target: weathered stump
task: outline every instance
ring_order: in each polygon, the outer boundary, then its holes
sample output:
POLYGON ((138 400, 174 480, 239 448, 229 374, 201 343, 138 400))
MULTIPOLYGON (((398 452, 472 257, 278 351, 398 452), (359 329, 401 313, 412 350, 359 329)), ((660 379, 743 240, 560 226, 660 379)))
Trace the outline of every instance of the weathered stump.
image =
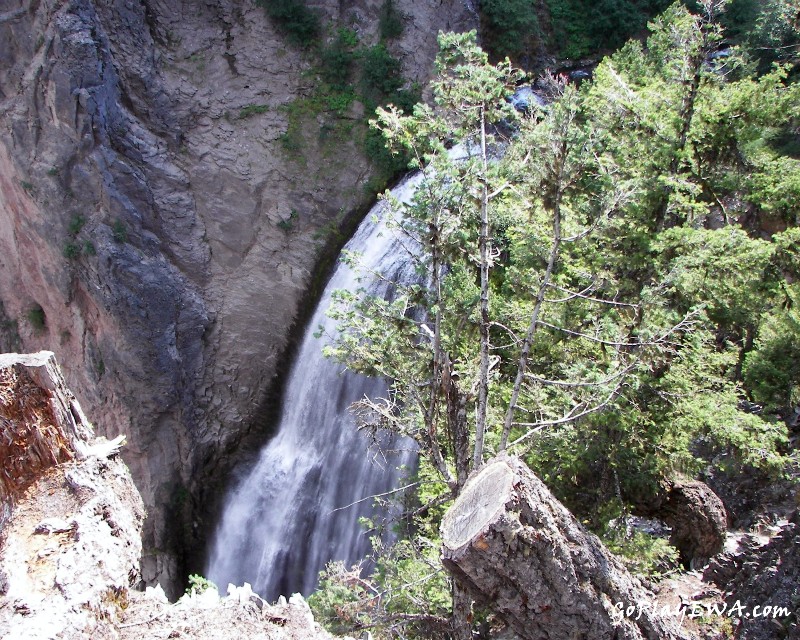
POLYGON ((490 606, 524 639, 650 640, 680 638, 677 621, 661 618, 652 609, 652 597, 594 535, 587 532, 524 463, 512 457, 499 457, 489 462, 467 482, 460 496, 446 514, 442 524, 443 559, 446 566, 478 600, 490 606), (637 613, 627 617, 621 613, 630 607, 637 613))

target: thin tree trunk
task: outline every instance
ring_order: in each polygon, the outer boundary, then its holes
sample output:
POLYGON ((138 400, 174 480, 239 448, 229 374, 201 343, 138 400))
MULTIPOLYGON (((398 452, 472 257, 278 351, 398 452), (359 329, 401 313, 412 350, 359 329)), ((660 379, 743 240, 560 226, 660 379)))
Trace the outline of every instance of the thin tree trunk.
POLYGON ((448 429, 453 449, 453 454, 456 473, 456 492, 460 491, 467 479, 470 469, 469 440, 469 432, 467 416, 467 408, 468 396, 459 389, 457 377, 453 373, 451 362, 447 358, 444 365, 442 382, 443 390, 446 396, 448 429))
POLYGON ((489 352, 490 348, 489 323, 489 246, 488 183, 488 163, 486 143, 486 132, 485 111, 481 106, 481 154, 482 168, 481 205, 481 217, 479 237, 480 269, 480 319, 479 323, 480 341, 480 361, 476 423, 476 432, 473 462, 473 468, 477 469, 482 464, 487 416, 489 377, 489 352))
POLYGON ((433 343, 433 368, 431 378, 431 394, 425 417, 428 444, 432 458, 437 469, 452 490, 456 490, 456 485, 448 469, 440 448, 436 427, 439 395, 441 391, 443 369, 445 357, 441 343, 441 280, 440 273, 441 265, 439 239, 440 228, 437 216, 434 212, 434 218, 429 226, 431 250, 431 287, 434 293, 434 302, 436 310, 434 320, 433 343))
MULTIPOLYGON (((698 51, 689 56, 687 66, 688 78, 683 81, 684 91, 678 115, 680 129, 668 170, 669 177, 674 180, 678 174, 681 158, 686 149, 695 111, 697 97, 702 76, 702 67, 710 50, 709 27, 715 17, 714 9, 707 9, 706 17, 699 26, 701 33, 701 41, 698 51)), ((661 232, 667 225, 667 212, 674 189, 670 184, 665 188, 656 210, 656 229, 661 232)))
POLYGON ((537 331, 539 318, 546 292, 551 280, 559 254, 562 239, 561 230, 561 202, 563 194, 561 184, 563 169, 566 153, 566 143, 562 143, 561 158, 559 162, 554 185, 555 191, 552 204, 553 224, 553 239, 546 269, 538 290, 534 307, 530 320, 527 332, 522 345, 517 371, 508 408, 505 416, 499 451, 502 452, 506 450, 516 407, 526 371, 531 346, 537 331))

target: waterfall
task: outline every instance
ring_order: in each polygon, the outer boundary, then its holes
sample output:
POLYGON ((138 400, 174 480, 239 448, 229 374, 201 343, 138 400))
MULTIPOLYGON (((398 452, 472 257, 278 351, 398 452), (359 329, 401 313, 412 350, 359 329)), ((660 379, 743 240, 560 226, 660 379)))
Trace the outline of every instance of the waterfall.
MULTIPOLYGON (((414 464, 417 456, 410 441, 387 442, 387 450, 400 450, 392 457, 370 455, 367 438, 357 431, 348 406, 367 395, 372 398, 386 395, 386 382, 357 375, 321 355, 325 340, 313 337, 320 325, 328 335, 336 333, 335 322, 325 315, 334 290, 364 288, 373 295, 390 295, 388 282, 356 273, 340 259, 308 326, 285 389, 280 420, 275 436, 262 448, 257 463, 226 498, 221 519, 215 533, 206 575, 223 590, 228 583, 250 582, 256 592, 269 599, 297 592, 307 595, 315 589, 319 572, 329 560, 342 560, 349 566, 368 555, 371 544, 358 519, 374 515, 371 497, 398 487, 402 474, 399 467, 414 464)), ((381 217, 386 203, 378 202, 344 249, 360 253, 364 273, 376 272, 393 281, 411 282, 415 277, 412 261, 381 217)), ((394 198, 407 203, 420 179, 412 175, 393 191, 394 198)))

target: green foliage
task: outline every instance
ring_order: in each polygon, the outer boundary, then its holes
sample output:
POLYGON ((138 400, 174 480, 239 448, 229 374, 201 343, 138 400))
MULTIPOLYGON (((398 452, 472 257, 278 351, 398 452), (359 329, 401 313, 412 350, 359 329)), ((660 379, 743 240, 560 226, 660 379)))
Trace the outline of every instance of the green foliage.
POLYGON ((360 577, 360 571, 357 566, 349 572, 341 561, 329 563, 324 571, 320 572, 320 580, 317 590, 307 599, 316 620, 331 633, 338 635, 344 635, 371 623, 367 611, 369 607, 364 604, 369 602, 372 595, 363 585, 369 584, 360 577))
POLYGON ((318 143, 323 154, 331 152, 343 142, 354 139, 361 144, 374 169, 374 173, 364 186, 369 196, 383 190, 390 180, 407 167, 408 158, 401 154, 389 152, 379 135, 367 129, 367 121, 376 107, 390 103, 409 112, 419 97, 419 87, 406 88, 401 72, 401 61, 391 54, 383 43, 370 47, 359 47, 357 35, 354 30, 342 28, 337 30, 329 43, 318 49, 318 64, 312 71, 321 79, 310 96, 296 99, 280 108, 287 116, 287 128, 279 141, 284 150, 300 163, 305 163, 303 154, 308 143, 313 143, 313 137, 306 135, 310 126, 319 127, 318 143), (354 102, 362 102, 365 113, 363 119, 353 120, 351 109, 354 102))
POLYGON ((741 228, 730 226, 717 230, 711 230, 677 227, 668 230, 661 234, 653 245, 663 263, 662 282, 675 297, 673 303, 676 308, 687 309, 705 305, 710 319, 720 327, 741 332, 748 326, 754 326, 774 293, 776 284, 769 276, 768 271, 773 251, 772 243, 750 238, 741 228))
POLYGON ((64 244, 62 253, 64 257, 70 260, 77 259, 81 253, 81 249, 80 245, 72 241, 70 241, 64 244))
POLYGON ((772 313, 762 325, 755 341, 755 349, 746 355, 743 368, 743 376, 745 384, 751 391, 752 399, 772 410, 782 410, 800 403, 800 315, 798 311, 800 302, 800 292, 797 285, 785 289, 785 300, 783 305, 772 313))
POLYGON ((198 595, 209 589, 217 589, 215 584, 201 575, 193 574, 188 577, 189 584, 185 592, 190 595, 198 595))
POLYGON ((28 310, 26 317, 28 321, 35 333, 39 333, 43 332, 46 326, 46 315, 40 304, 36 304, 28 310))
POLYGON ((355 48, 358 43, 357 37, 354 31, 347 29, 339 29, 332 42, 320 50, 320 74, 323 80, 333 89, 337 91, 346 91, 349 87, 351 74, 356 57, 355 48))
POLYGON ((74 214, 69 221, 67 229, 69 238, 65 243, 62 250, 62 255, 69 260, 74 260, 78 258, 83 254, 92 256, 96 254, 96 250, 94 245, 89 239, 85 240, 81 243, 77 238, 85 226, 87 220, 82 214, 74 214))
POLYGON ((637 199, 637 219, 651 230, 688 222, 698 224, 716 214, 727 222, 739 216, 793 219, 797 212, 796 199, 800 185, 800 162, 783 154, 775 141, 795 126, 800 98, 798 85, 785 85, 786 71, 780 68, 760 78, 750 77, 735 51, 715 68, 703 62, 722 37, 719 25, 705 18, 694 16, 677 3, 651 24, 653 31, 645 49, 637 42, 630 43, 598 66, 592 85, 587 87, 588 105, 608 150, 617 157, 626 174, 640 184, 643 192, 637 199))
POLYGON ((127 228, 125 223, 118 219, 113 222, 111 227, 112 231, 112 237, 114 241, 121 244, 127 242, 128 234, 127 228))
POLYGON ((79 214, 75 214, 70 220, 68 227, 68 233, 73 237, 80 233, 86 222, 86 218, 79 214))
MULTIPOLYGON (((775 248, 773 255, 773 262, 775 267, 781 275, 796 282, 800 280, 800 227, 792 227, 783 232, 774 235, 772 241, 775 248)), ((788 297, 782 301, 782 306, 792 306, 793 302, 788 297)))
POLYGON ((298 212, 294 209, 292 209, 289 218, 285 219, 279 221, 276 226, 280 229, 285 232, 289 232, 293 227, 294 223, 298 217, 298 212))
POLYGON ((241 108, 238 115, 238 119, 244 119, 254 115, 260 115, 265 113, 269 111, 269 106, 264 104, 260 105, 256 104, 248 104, 241 108))
POLYGON ((378 32, 382 41, 395 39, 401 36, 404 30, 404 24, 406 17, 397 9, 393 0, 384 0, 379 13, 379 27, 378 32))
POLYGON ((320 33, 320 22, 316 13, 307 7, 303 0, 256 0, 256 4, 264 9, 267 14, 294 44, 305 47, 311 45, 318 37, 320 33))
POLYGON ((545 46, 551 51, 555 49, 561 57, 576 59, 621 46, 627 39, 640 33, 649 19, 670 4, 668 0, 546 0, 546 7, 534 0, 484 0, 480 5, 486 47, 493 57, 499 59, 507 56, 531 66, 533 57, 545 46))
POLYGON ((732 0, 723 17, 724 24, 729 35, 744 46, 750 55, 758 61, 760 70, 766 73, 774 62, 789 62, 795 59, 800 48, 800 21, 795 0, 732 0))
POLYGON ((645 576, 650 579, 658 579, 678 569, 680 564, 678 551, 668 543, 666 539, 635 530, 627 531, 624 526, 608 527, 601 539, 609 549, 622 560, 628 570, 638 575, 645 576))
POLYGON ((317 591, 308 598, 316 619, 332 633, 343 635, 366 628, 390 634, 398 629, 398 622, 402 623, 406 637, 427 638, 439 638, 448 628, 448 617, 451 604, 449 580, 440 562, 438 525, 449 502, 443 503, 439 498, 444 487, 434 479, 436 472, 423 460, 417 478, 419 488, 411 504, 404 505, 416 514, 413 519, 404 521, 408 528, 405 538, 388 547, 383 547, 377 537, 373 538, 375 568, 369 577, 363 577, 362 567, 355 566, 349 570, 340 562, 331 562, 320 575, 320 585, 317 591))
POLYGON ((30 182, 22 180, 20 183, 21 187, 30 195, 33 195, 35 192, 35 186, 30 182))
POLYGON ((377 105, 382 103, 400 89, 404 82, 401 73, 401 62, 391 54, 382 42, 361 52, 362 67, 361 84, 362 93, 367 102, 371 102, 377 105))
MULTIPOLYGON (((728 467, 758 467, 779 476, 785 467, 786 426, 773 412, 800 400, 798 292, 800 233, 795 226, 768 239, 759 226, 761 220, 797 221, 797 159, 786 153, 783 138, 796 125, 800 97, 782 68, 756 78, 734 53, 713 69, 704 60, 722 36, 718 25, 676 3, 652 23, 647 46, 633 41, 598 66, 594 81, 579 89, 551 81, 552 102, 518 120, 505 99, 519 78, 508 63, 491 66, 470 35, 442 35, 433 88, 434 105, 378 109, 376 123, 391 151, 405 151, 422 174, 413 202, 404 205, 389 198, 389 229, 421 248, 410 256, 420 277, 415 285, 396 284, 396 298, 370 297, 362 291, 338 291, 331 312, 342 332, 326 352, 360 373, 386 378, 392 384, 389 403, 359 402, 358 417, 365 427, 399 431, 419 443, 427 493, 420 505, 445 504, 469 469, 458 441, 468 427, 467 450, 478 437, 475 389, 479 386, 482 318, 481 223, 488 210, 492 262, 488 287, 491 353, 485 450, 488 456, 502 447, 504 415, 510 415, 508 448, 524 458, 556 494, 622 553, 636 570, 655 576, 672 568, 676 554, 664 541, 608 527, 610 518, 652 503, 668 478, 695 475, 711 462, 728 467), (503 145, 504 157, 482 163, 482 126, 503 122, 515 130, 512 139, 503 139, 495 128, 483 129, 488 147, 503 145), (461 159, 455 161, 446 150, 456 141, 463 142, 461 159), (766 405, 761 415, 746 411, 747 399, 766 405), (465 398, 462 413, 453 413, 452 397, 465 398), (524 343, 525 375, 517 376, 524 343)), ((436 621, 445 619, 450 600, 436 560, 425 551, 438 546, 435 532, 441 512, 427 505, 405 524, 403 541, 392 549, 378 549, 375 572, 343 606, 358 625, 393 619, 392 602, 436 621)), ((416 628, 408 634, 432 638, 436 630, 416 628)), ((635 11, 646 13, 656 5, 639 3, 635 11)), ((634 16, 618 6, 622 23, 634 16)))
POLYGON ((635 35, 645 27, 648 19, 668 5, 669 0, 556 0, 547 0, 552 25, 553 43, 563 56, 569 58, 579 58, 601 50, 606 50, 618 47, 628 38, 635 35))
POLYGON ((535 0, 484 0, 481 4, 481 10, 486 26, 485 30, 488 50, 495 56, 500 58, 508 56, 517 59, 523 54, 531 50, 534 43, 540 36, 535 0))

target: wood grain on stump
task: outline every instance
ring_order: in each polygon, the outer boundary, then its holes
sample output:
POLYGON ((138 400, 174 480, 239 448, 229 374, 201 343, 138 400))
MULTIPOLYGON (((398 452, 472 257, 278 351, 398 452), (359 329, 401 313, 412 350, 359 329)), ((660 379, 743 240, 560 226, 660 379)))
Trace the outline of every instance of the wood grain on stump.
POLYGON ((662 618, 646 608, 652 605, 652 597, 595 536, 587 532, 524 463, 514 458, 502 456, 489 462, 467 482, 460 496, 446 514, 442 522, 443 560, 446 566, 478 600, 490 606, 524 639, 539 640, 669 639, 681 637, 676 620, 662 618), (628 618, 620 614, 620 608, 636 607, 638 613, 628 618))

